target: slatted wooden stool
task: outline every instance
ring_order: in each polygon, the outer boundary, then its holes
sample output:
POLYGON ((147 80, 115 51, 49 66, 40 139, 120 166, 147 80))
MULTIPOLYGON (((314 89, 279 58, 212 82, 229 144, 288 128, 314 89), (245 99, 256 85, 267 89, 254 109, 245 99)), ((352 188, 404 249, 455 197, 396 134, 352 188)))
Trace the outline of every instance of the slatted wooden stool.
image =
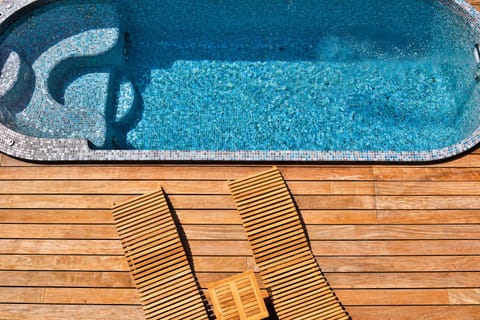
POLYGON ((268 317, 268 312, 262 297, 253 271, 247 272, 233 276, 211 284, 208 287, 208 292, 211 299, 217 320, 260 320, 268 317))
POLYGON ((318 320, 322 319, 345 320, 350 318, 328 284, 311 251, 301 221, 286 184, 279 170, 275 168, 244 179, 230 182, 229 186, 248 236, 249 242, 264 283, 271 292, 273 305, 280 320, 318 320))
POLYGON ((113 212, 116 227, 121 239, 123 248, 137 289, 139 293, 146 319, 170 320, 175 319, 187 320, 196 319, 207 320, 208 316, 203 299, 196 282, 164 194, 162 190, 139 197, 115 206, 113 212))

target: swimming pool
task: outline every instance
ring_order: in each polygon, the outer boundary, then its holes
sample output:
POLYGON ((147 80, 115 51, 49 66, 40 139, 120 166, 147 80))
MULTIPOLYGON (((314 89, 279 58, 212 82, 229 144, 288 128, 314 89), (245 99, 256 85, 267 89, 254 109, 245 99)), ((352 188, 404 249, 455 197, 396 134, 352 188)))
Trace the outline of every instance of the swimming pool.
POLYGON ((431 161, 454 156, 474 146, 479 140, 480 127, 479 64, 474 55, 475 45, 480 42, 478 13, 463 1, 443 0, 416 0, 400 1, 368 0, 355 2, 344 0, 224 1, 198 0, 136 1, 132 0, 78 1, 66 0, 44 5, 44 1, 24 1, 8 12, 4 3, 0 55, 3 66, 0 84, 1 151, 18 157, 37 160, 196 160, 431 161))

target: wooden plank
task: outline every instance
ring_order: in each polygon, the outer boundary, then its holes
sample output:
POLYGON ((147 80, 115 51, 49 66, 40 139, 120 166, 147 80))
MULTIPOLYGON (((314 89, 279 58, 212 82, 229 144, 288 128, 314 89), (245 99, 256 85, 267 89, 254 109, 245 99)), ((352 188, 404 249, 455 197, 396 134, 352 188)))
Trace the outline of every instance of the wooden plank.
MULTIPOLYGON (((199 283, 203 290, 207 295, 208 298, 208 289, 207 289, 210 283, 220 281, 227 278, 235 275, 239 273, 235 272, 215 272, 212 271, 208 272, 196 272, 196 277, 199 282, 199 283)), ((264 287, 263 283, 257 273, 257 281, 259 281, 259 287, 260 285, 262 292, 264 289, 264 287)), ((244 270, 241 272, 249 270, 248 268, 247 270, 244 270)))
POLYGON ((35 287, 92 287, 115 288, 134 288, 134 284, 129 272, 104 272, 86 271, 82 272, 74 271, 50 271, 0 271, 0 286, 35 287))
POLYGON ((247 241, 223 241, 193 240, 189 242, 189 247, 193 255, 200 256, 248 256, 252 255, 251 250, 247 241))
MULTIPOLYGON (((448 305, 449 308, 454 309, 455 304, 460 305, 466 305, 471 304, 480 309, 478 302, 478 293, 477 289, 414 289, 357 289, 353 290, 336 288, 340 299, 345 302, 346 310, 350 311, 359 306, 382 306, 385 308, 390 308, 396 306, 443 306, 448 305), (458 300, 454 303, 448 304, 451 297, 458 300)), ((268 293, 263 287, 262 290, 264 297, 268 297, 268 293)), ((397 319, 395 316, 391 319, 397 319)), ((224 277, 227 275, 221 275, 224 277)), ((453 319, 457 319, 455 316, 453 319)))
POLYGON ((6 287, 0 287, 0 300, 3 303, 44 303, 44 288, 24 288, 12 287, 14 288, 6 287))
POLYGON ((385 288, 383 289, 414 288, 453 288, 480 287, 480 272, 410 272, 396 273, 392 272, 380 273, 330 273, 326 272, 326 277, 329 281, 330 285, 335 289, 363 289, 367 288, 374 289, 385 288))
MULTIPOLYGON (((129 270, 126 260, 123 256, 73 255, 21 255, 17 254, 13 255, 10 254, 6 255, 0 255, 0 270, 35 271, 65 271, 112 272, 124 272, 129 270)), ((209 256, 194 256, 193 261, 194 269, 199 272, 244 272, 247 268, 247 257, 209 256)))
MULTIPOLYGON (((460 305, 480 305, 480 290, 479 288, 470 288, 468 289, 452 289, 448 290, 449 296, 449 303, 455 305, 455 304, 460 305)), ((479 286, 472 283, 472 287, 474 285, 477 287, 479 286)))
MULTIPOLYGON (((58 195, 0 195, 0 208, 25 209, 108 209, 115 205, 133 198, 130 195, 58 195)), ((215 209, 234 208, 233 200, 229 196, 209 195, 198 195, 192 196, 179 195, 169 197, 174 208, 185 209, 202 209, 211 208, 215 209)), ((345 197, 342 201, 347 201, 347 196, 337 196, 331 201, 341 201, 345 197)))
MULTIPOLYGON (((480 272, 409 272, 397 273, 393 272, 375 273, 333 273, 327 272, 325 275, 331 285, 335 290, 340 289, 389 289, 393 290, 402 289, 430 289, 435 288, 439 289, 458 288, 469 288, 480 284, 480 272)), ((208 272, 201 272, 197 273, 199 282, 202 287, 208 287, 210 282, 214 282, 222 280, 235 274, 236 273, 217 272, 212 271, 208 272)), ((260 277, 260 273, 256 275, 262 289, 266 289, 260 277)))
MULTIPOLYGON (((340 209, 332 210, 314 210, 304 209, 299 211, 305 224, 373 224, 377 223, 376 210, 368 210, 360 209, 344 210, 340 209)), ((198 210, 181 209, 174 212, 178 215, 181 224, 208 224, 212 225, 219 224, 241 224, 241 220, 237 211, 233 209, 210 209, 198 210)))
MULTIPOLYGON (((345 240, 366 239, 370 240, 377 239, 480 239, 480 228, 475 225, 383 225, 370 225, 366 226, 362 225, 308 225, 307 229, 310 240, 345 240)), ((194 226, 188 226, 188 230, 194 226)))
POLYGON ((391 306, 400 305, 444 305, 449 303, 449 291, 455 289, 398 289, 394 290, 378 289, 361 289, 357 290, 337 290, 336 293, 340 300, 344 301, 348 311, 348 306, 357 305, 368 305, 372 306, 379 305, 391 306))
POLYGON ((455 210, 447 210, 415 209, 413 210, 378 210, 378 223, 385 224, 480 224, 480 210, 467 210, 463 209, 455 210))
MULTIPOLYGON (((347 180, 351 181, 366 180, 373 180, 373 172, 371 167, 367 165, 363 166, 359 165, 355 166, 346 166, 342 167, 328 166, 314 166, 310 165, 306 166, 284 166, 282 165, 278 167, 281 172, 284 179, 288 181, 291 180, 303 180, 307 181, 314 180, 318 181, 327 180, 347 180)), ((228 177, 231 180, 241 179, 251 175, 251 174, 245 174, 240 177, 228 177)), ((252 174, 256 174, 266 169, 265 168, 261 168, 252 173, 252 174)))
POLYGON ((244 241, 247 240, 247 235, 241 225, 185 225, 181 227, 184 231, 188 240, 240 240, 244 241))
POLYGON ((421 167, 379 167, 375 166, 373 169, 375 180, 394 181, 449 181, 480 181, 480 168, 443 168, 421 167))
MULTIPOLYGON (((239 179, 260 172, 270 166, 241 166, 231 165, 227 166, 209 165, 149 165, 127 166, 65 166, 61 167, 53 166, 27 167, 0 167, 0 180, 133 180, 225 180, 239 179)), ((281 170, 286 180, 302 180, 309 181, 314 180, 318 181, 327 180, 373 180, 372 168, 359 166, 349 167, 299 166, 282 166, 281 170)))
POLYGON ((478 195, 480 192, 480 182, 476 181, 458 181, 454 183, 441 181, 434 182, 426 181, 417 181, 413 182, 409 181, 396 182, 398 181, 388 182, 381 182, 375 182, 376 191, 378 195, 463 195, 478 195))
POLYGON ((113 220, 110 210, 103 209, 99 210, 91 209, 82 209, 78 210, 64 209, 0 209, 0 223, 25 223, 56 224, 61 224, 65 223, 72 224, 113 224, 113 220))
MULTIPOLYGON (((121 305, 137 305, 139 302, 135 289, 78 288, 33 288, 11 287, 0 287, 0 300, 6 303, 19 303, 23 302, 34 303, 69 304, 121 305)), ((406 305, 444 305, 449 303, 449 295, 456 301, 460 302, 465 301, 461 296, 468 295, 468 300, 476 292, 468 289, 399 289, 395 290, 375 289, 360 289, 356 290, 338 289, 337 294, 347 307, 357 305, 385 306, 406 305)))
MULTIPOLYGON (((16 209, 0 209, 0 223, 19 223, 60 224, 113 224, 113 220, 110 209, 16 209)), ((182 224, 241 224, 240 218, 236 210, 232 209, 179 209, 181 210, 174 210, 182 224)), ((375 215, 375 211, 371 210, 368 212, 357 212, 357 209, 352 211, 335 211, 335 215, 331 214, 327 212, 318 216, 315 211, 307 215, 316 221, 336 221, 340 220, 351 221, 362 221, 364 218, 368 224, 368 219, 375 215)))
POLYGON ((386 210, 397 209, 406 209, 410 210, 417 209, 467 209, 480 209, 480 196, 475 196, 377 196, 376 199, 377 208, 386 210))
POLYGON ((295 196, 295 202, 300 209, 375 209, 375 198, 372 196, 295 196))
POLYGON ((224 224, 240 224, 241 222, 240 216, 239 216, 237 211, 233 209, 202 209, 198 210, 194 209, 183 209, 177 210, 175 207, 175 212, 181 224, 185 225, 190 224, 207 224, 211 225, 224 224))
MULTIPOLYGON (((369 256, 334 257, 322 256, 317 258, 319 264, 325 272, 356 272, 354 273, 369 272, 441 272, 454 271, 458 272, 467 271, 477 271, 480 264, 480 256, 470 255, 454 255, 450 256, 388 256, 384 257, 380 256, 369 257, 369 256)), ((254 268, 253 259, 247 258, 247 268, 254 268)))
MULTIPOLYGON (((296 196, 295 199, 296 203, 300 209, 375 209, 375 200, 373 196, 314 196, 304 195, 302 196, 296 196)), ((173 208, 178 209, 233 209, 235 208, 232 197, 227 195, 223 196, 217 195, 197 195, 193 196, 181 195, 174 195, 168 197, 172 204, 173 208)))
MULTIPOLYGON (((46 209, 53 208, 57 209, 61 208, 70 209, 104 209, 108 208, 117 203, 121 203, 133 197, 129 195, 58 195, 0 195, 0 208, 24 209, 33 208, 46 209)), ((305 196, 296 196, 296 203, 303 209, 374 209, 374 196, 305 196)), ((196 195, 192 196, 184 195, 175 195, 169 197, 174 207, 181 209, 234 209, 233 202, 229 196, 217 195, 196 195)))
POLYGON ((14 254, 0 255, 0 270, 41 270, 45 271, 52 270, 79 271, 128 271, 129 269, 126 260, 123 255, 114 256, 88 255, 57 255, 53 254, 45 255, 40 255, 36 254, 32 255, 24 255, 16 253, 14 254))
MULTIPOLYGON (((41 224, 112 224, 113 222, 110 211, 106 209, 0 209, 0 223, 14 223, 18 224, 22 223, 41 224)), ((370 209, 356 209, 344 210, 340 209, 314 210, 305 209, 299 211, 306 224, 377 224, 377 215, 376 210, 370 209)), ((208 224, 213 225, 222 224, 241 224, 240 217, 235 209, 174 209, 181 223, 185 225, 190 224, 208 224)), ((476 218, 480 221, 480 209, 474 213, 468 216, 472 219, 476 218)), ((424 223, 435 222, 434 218, 430 217, 424 223)), ((451 214, 446 216, 454 220, 456 215, 451 214)), ((415 220, 412 216, 409 222, 414 224, 415 220)), ((462 220, 457 223, 463 223, 462 220)), ((421 210, 418 214, 422 214, 421 210)))
MULTIPOLYGON (((381 240, 360 240, 350 241, 340 240, 338 241, 311 241, 311 245, 315 255, 322 256, 352 255, 356 256, 375 255, 469 255, 475 255, 480 254, 480 242, 468 240, 381 240)), ((108 254, 114 255, 121 254, 118 241, 109 240, 0 240, 0 253, 9 254, 108 254)), ((188 243, 193 256, 250 256, 251 252, 247 241, 225 241, 193 240, 188 243)))
MULTIPOLYGON (((106 209, 110 208, 114 205, 128 200, 133 197, 129 195, 56 195, 0 195, 0 208, 7 209, 106 209)), ((295 197, 297 205, 302 209, 375 209, 375 200, 373 196, 311 196, 306 195, 295 197)), ((173 208, 178 209, 234 209, 233 199, 229 196, 223 195, 174 195, 168 197, 172 204, 173 208)))
POLYGON ((300 214, 305 224, 373 224, 377 223, 377 210, 366 210, 362 209, 348 210, 339 209, 331 210, 309 210, 305 209, 303 210, 299 210, 299 214, 300 214))
POLYGON ((233 272, 237 273, 247 271, 247 257, 231 257, 223 256, 217 257, 213 256, 205 257, 197 256, 193 256, 193 269, 197 272, 233 272))
POLYGON ((6 155, 0 154, 2 156, 2 160, 0 164, 0 166, 30 166, 41 165, 39 164, 35 164, 17 159, 14 158, 6 155))
POLYGON ((383 241, 373 240, 371 241, 359 240, 357 241, 312 241, 311 245, 315 255, 322 256, 340 256, 389 255, 476 255, 480 254, 480 241, 462 240, 391 240, 383 241))
POLYGON ((121 196, 109 195, 0 195, 0 208, 25 209, 106 209, 111 208, 114 203, 119 203, 127 200, 131 198, 131 196, 119 195, 121 196))
POLYGON ((74 225, 67 225, 63 224, 57 225, 52 224, 48 225, 42 224, 0 224, 0 238, 5 239, 87 239, 119 239, 118 235, 113 225, 82 225, 78 224, 74 225))
POLYGON ((0 306, 0 319, 5 319, 52 320, 63 320, 67 319, 84 320, 103 320, 107 319, 124 320, 142 320, 144 319, 142 310, 140 306, 124 306, 118 305, 114 306, 90 305, 56 305, 34 304, 12 304, 2 303, 0 306))
POLYGON ((86 288, 44 288, 44 294, 43 303, 68 304, 106 304, 133 305, 137 305, 139 302, 137 291, 134 289, 86 288))
MULTIPOLYGON (((224 195, 229 194, 226 181, 208 180, 201 180, 197 181, 187 180, 117 180, 113 181, 109 180, 36 180, 32 181, 14 180, 5 180, 0 182, 0 191, 4 194, 118 194, 126 194, 135 195, 152 192, 162 187, 168 195, 185 194, 222 194, 224 195)), ((290 181, 288 184, 291 191, 296 194, 309 195, 374 195, 374 186, 373 182, 358 181, 290 181)))
POLYGON ((16 167, 2 167, 0 171, 0 180, 97 180, 170 180, 195 180, 199 179, 218 180, 226 180, 236 176, 240 177, 257 172, 262 167, 238 166, 225 167, 221 166, 195 165, 191 166, 153 165, 123 166, 107 166, 100 165, 96 166, 64 166, 60 167, 54 166, 16 167))
POLYGON ((35 303, 58 304, 69 304, 124 305, 138 305, 139 301, 136 289, 94 288, 53 288, 7 287, 0 287, 0 301, 7 303, 35 303))
POLYGON ((19 254, 23 255, 40 254, 53 254, 58 255, 62 254, 73 255, 81 254, 88 255, 123 255, 120 242, 119 240, 56 240, 22 240, 0 239, 0 254, 19 254))
POLYGON ((352 317, 352 319, 359 320, 373 320, 384 319, 407 320, 429 319, 442 320, 480 320, 480 306, 386 306, 382 307, 366 306, 353 306, 348 308, 348 310, 352 317))
MULTIPOLYGON (((203 184, 190 184, 186 181, 177 182, 148 180, 148 181, 137 180, 119 181, 97 180, 40 180, 30 181, 6 180, 0 182, 0 189, 2 194, 127 194, 136 195, 157 190, 163 185, 168 185, 171 189, 181 193, 185 193, 191 191, 190 193, 204 193, 205 191, 202 192, 203 184)), ((207 181, 206 185, 213 185, 217 187, 223 184, 221 181, 207 181)))
POLYGON ((233 209, 234 207, 233 199, 227 195, 197 195, 193 196, 179 195, 173 196, 168 196, 173 208, 178 209, 233 209))
MULTIPOLYGON (((306 229, 310 240, 345 240, 366 239, 370 240, 377 239, 480 239, 480 228, 475 225, 371 225, 307 225, 306 229)), ((187 239, 192 240, 247 240, 247 235, 242 226, 236 225, 184 225, 183 228, 186 234, 187 239)))
POLYGON ((375 194, 375 190, 374 183, 370 181, 287 181, 288 188, 292 194, 299 195, 371 195, 375 194))

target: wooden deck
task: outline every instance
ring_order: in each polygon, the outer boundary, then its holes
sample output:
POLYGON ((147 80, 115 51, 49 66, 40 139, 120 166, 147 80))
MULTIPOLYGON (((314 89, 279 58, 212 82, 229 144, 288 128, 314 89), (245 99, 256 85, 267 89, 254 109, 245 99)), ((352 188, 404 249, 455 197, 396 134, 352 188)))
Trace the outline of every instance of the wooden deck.
MULTIPOLYGON (((112 205, 163 186, 182 224, 193 258, 195 271, 203 288, 210 282, 254 268, 253 258, 227 185, 228 180, 241 178, 264 170, 267 166, 225 165, 33 165, 0 155, 0 319, 142 319, 142 313, 114 225, 110 209, 112 205)), ((331 284, 354 320, 403 319, 469 320, 480 319, 480 150, 453 161, 428 166, 338 165, 333 166, 303 165, 279 166, 294 196, 307 227, 313 251, 331 284)))
POLYGON ((480 10, 480 0, 466 0, 470 3, 478 10, 480 10))

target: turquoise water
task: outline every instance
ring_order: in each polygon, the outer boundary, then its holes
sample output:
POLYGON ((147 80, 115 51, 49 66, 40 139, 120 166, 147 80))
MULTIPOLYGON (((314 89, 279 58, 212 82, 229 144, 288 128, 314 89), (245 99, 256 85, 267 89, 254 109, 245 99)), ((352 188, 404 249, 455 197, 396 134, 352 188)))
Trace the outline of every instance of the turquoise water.
POLYGON ((344 0, 268 1, 252 0, 242 1, 147 1, 119 0, 115 1, 63 1, 35 11, 12 26, 3 36, 2 46, 17 52, 34 75, 27 103, 2 107, 2 121, 15 130, 25 134, 39 137, 88 138, 93 148, 161 150, 308 150, 419 151, 436 149, 454 144, 468 136, 478 127, 479 99, 476 78, 477 67, 473 55, 474 38, 467 25, 436 0, 389 1, 381 0, 350 1, 344 0))

